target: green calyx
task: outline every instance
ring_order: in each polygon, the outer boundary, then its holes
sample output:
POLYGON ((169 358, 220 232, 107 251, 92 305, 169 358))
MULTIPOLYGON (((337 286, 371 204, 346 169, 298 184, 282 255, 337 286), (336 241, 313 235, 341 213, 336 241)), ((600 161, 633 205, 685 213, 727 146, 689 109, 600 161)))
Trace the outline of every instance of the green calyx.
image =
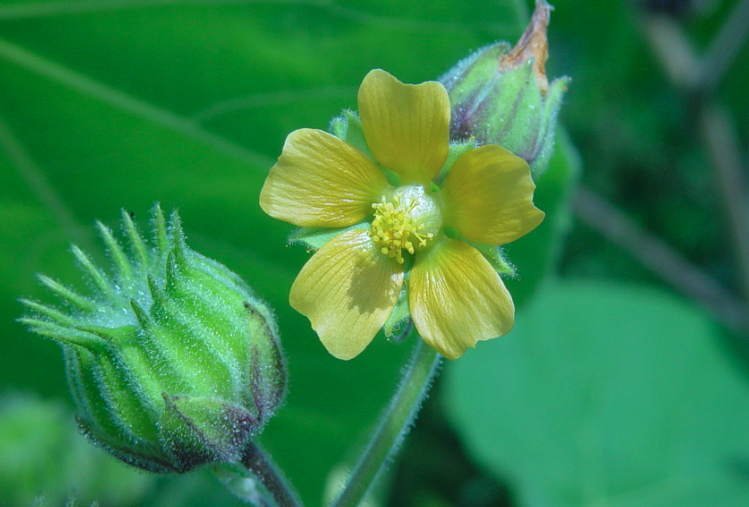
POLYGON ((83 296, 45 276, 39 279, 66 303, 63 309, 32 301, 21 301, 34 313, 19 320, 35 332, 59 342, 64 348, 70 387, 79 410, 78 422, 85 433, 123 461, 147 470, 159 472, 184 472, 206 463, 237 461, 248 439, 260 432, 286 394, 286 370, 272 311, 252 294, 251 289, 226 267, 187 248, 178 215, 175 211, 168 225, 158 204, 154 209, 154 246, 148 246, 128 214, 123 211, 123 226, 129 245, 127 253, 106 226, 97 224, 115 266, 112 276, 97 268, 81 250, 73 246, 73 253, 95 289, 91 296, 83 296))

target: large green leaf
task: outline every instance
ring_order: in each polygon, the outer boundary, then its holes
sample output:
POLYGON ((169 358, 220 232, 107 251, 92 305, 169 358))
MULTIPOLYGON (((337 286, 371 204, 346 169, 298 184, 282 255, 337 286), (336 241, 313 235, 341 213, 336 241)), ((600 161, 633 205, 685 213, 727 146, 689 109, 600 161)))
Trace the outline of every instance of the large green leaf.
POLYGON ((749 504, 749 431, 749 386, 723 354, 711 322, 692 307, 658 290, 613 284, 572 282, 547 286, 519 316, 516 328, 508 337, 487 344, 477 353, 470 351, 447 372, 447 398, 451 415, 470 452, 487 468, 508 478, 517 490, 521 505, 539 507, 607 505, 613 507, 662 507, 741 506, 749 504))
POLYGON ((39 271, 69 283, 80 284, 68 246, 71 240, 106 262, 91 225, 96 218, 116 228, 119 209, 125 207, 144 225, 154 200, 166 210, 179 206, 190 246, 234 269, 276 309, 291 370, 290 396, 264 434, 264 441, 311 506, 320 502, 328 470, 349 455, 347 450, 361 439, 392 390, 410 344, 393 345, 380 338, 359 358, 347 363, 333 359, 324 350, 305 319, 291 310, 287 300, 290 285, 307 256, 304 249, 284 246, 291 227, 266 217, 258 208, 258 192, 289 131, 301 127, 323 128, 343 107, 356 107, 356 87, 369 69, 381 66, 409 83, 435 78, 473 49, 499 38, 516 38, 526 13, 517 2, 479 1, 471 10, 456 2, 350 2, 123 0, 0 1, 0 299, 0 382, 4 386, 39 391, 47 396, 65 396, 62 360, 55 346, 29 334, 13 320, 22 313, 18 297, 50 298, 33 279, 39 271))

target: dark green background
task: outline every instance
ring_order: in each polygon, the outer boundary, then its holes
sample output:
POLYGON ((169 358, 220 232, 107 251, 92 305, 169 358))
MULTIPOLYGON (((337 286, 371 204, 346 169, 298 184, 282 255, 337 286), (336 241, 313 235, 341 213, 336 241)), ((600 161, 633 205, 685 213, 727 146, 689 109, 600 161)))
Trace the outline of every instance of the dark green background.
MULTIPOLYGON (((320 504, 330 469, 350 461, 394 386, 410 345, 378 340, 353 362, 341 362, 326 354, 304 318, 288 308, 288 289, 307 256, 303 248, 284 245, 291 228, 262 214, 257 203, 259 190, 289 131, 302 127, 324 128, 342 108, 356 108, 356 89, 368 69, 383 68, 407 83, 435 79, 471 51, 497 40, 516 40, 533 7, 524 1, 272 1, 2 0, 0 10, 0 389, 69 402, 59 347, 28 333, 16 320, 23 312, 18 297, 52 300, 33 276, 39 272, 81 286, 68 245, 74 242, 107 263, 92 225, 96 218, 116 229, 120 207, 129 210, 145 226, 152 203, 180 210, 191 247, 233 269, 276 309, 291 370, 290 396, 262 438, 311 506, 320 504)), ((725 347, 725 335, 713 320, 623 251, 575 220, 569 198, 577 179, 624 210, 636 223, 661 237, 731 291, 740 290, 723 206, 695 121, 700 100, 671 84, 644 36, 644 2, 559 0, 551 17, 549 75, 573 78, 560 118, 568 135, 560 135, 555 161, 539 183, 536 203, 550 215, 542 227, 506 250, 521 278, 507 282, 519 305, 518 330, 506 341, 525 339, 543 358, 552 343, 561 368, 584 373, 599 357, 581 359, 574 349, 599 350, 588 342, 614 340, 636 357, 645 335, 657 342, 639 370, 646 380, 616 376, 617 395, 601 395, 614 414, 624 401, 661 383, 668 364, 685 383, 693 376, 673 365, 673 357, 713 354, 708 394, 732 400, 705 408, 695 401, 689 414, 710 410, 710 419, 688 441, 708 441, 727 422, 745 427, 747 395, 741 354, 725 347), (536 327, 546 318, 544 304, 565 322, 547 336, 536 327), (614 326, 602 317, 618 310, 641 327, 614 326), (658 331, 669 319, 701 323, 669 334, 658 331), (642 289, 653 299, 654 317, 642 320, 642 289), (560 275, 566 280, 561 286, 548 280, 560 275)), ((643 488, 670 483, 680 467, 647 468, 660 448, 632 441, 629 452, 607 453, 607 436, 620 433, 607 411, 589 430, 578 423, 581 408, 556 395, 555 411, 526 417, 520 407, 548 402, 530 395, 553 378, 551 370, 516 367, 515 377, 507 377, 512 357, 499 340, 447 367, 398 466, 378 497, 395 505, 593 505, 597 499, 622 506, 643 488), (615 484, 603 479, 593 497, 578 494, 592 472, 564 473, 573 434, 603 435, 596 474, 623 476, 610 462, 623 462, 637 480, 615 484), (553 450, 528 463, 506 444, 525 440, 553 450), (502 381, 516 387, 517 395, 497 396, 502 381), (543 421, 548 418, 572 421, 551 431, 543 421), (497 357, 483 367, 476 360, 497 357)), ((703 503, 689 503, 677 495, 654 505, 744 505, 749 495, 747 440, 725 438, 714 445, 681 448, 676 458, 695 474, 708 473, 736 495, 725 499, 706 486, 693 495, 703 503)), ((140 501, 152 505, 208 505, 222 490, 211 477, 161 480, 140 501)), ((749 130, 749 52, 742 50, 713 95, 727 106, 742 136, 749 130)), ((706 48, 738 1, 692 2, 677 20, 699 50, 706 48)), ((644 406, 635 421, 655 444, 668 437, 670 416, 678 412, 669 404, 691 396, 692 389, 664 393, 665 401, 644 406)), ((0 487, 16 486, 14 461, 0 461, 0 487)), ((562 375, 572 392, 594 383, 588 374, 562 375)), ((11 505, 9 492, 0 489, 0 506, 11 505)), ((745 163, 747 137, 741 138, 745 163)), ((45 494, 43 483, 31 491, 45 494)))

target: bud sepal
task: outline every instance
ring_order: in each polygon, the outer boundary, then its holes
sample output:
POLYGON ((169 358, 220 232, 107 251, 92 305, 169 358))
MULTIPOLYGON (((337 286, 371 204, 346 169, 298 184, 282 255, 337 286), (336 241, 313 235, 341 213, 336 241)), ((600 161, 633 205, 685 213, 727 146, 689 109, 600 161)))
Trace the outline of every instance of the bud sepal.
POLYGON ((511 151, 529 164, 534 177, 538 177, 546 168, 552 153, 557 116, 570 80, 566 76, 549 83, 544 70, 549 51, 546 35, 551 8, 544 0, 538 0, 531 22, 515 47, 511 49, 507 43, 501 42, 484 47, 462 61, 441 77, 440 81, 449 93, 452 111, 450 131, 452 139, 473 139, 478 145, 497 144, 511 151))

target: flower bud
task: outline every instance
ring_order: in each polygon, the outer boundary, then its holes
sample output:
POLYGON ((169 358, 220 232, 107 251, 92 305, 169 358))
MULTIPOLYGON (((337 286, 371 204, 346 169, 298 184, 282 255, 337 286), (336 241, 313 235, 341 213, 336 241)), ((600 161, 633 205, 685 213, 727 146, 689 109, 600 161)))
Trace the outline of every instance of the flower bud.
POLYGON ((129 253, 114 239, 112 232, 101 223, 97 224, 116 269, 111 277, 94 265, 86 254, 74 246, 73 252, 95 291, 88 298, 43 275, 40 280, 66 302, 64 310, 24 299, 23 303, 35 313, 21 319, 31 330, 60 342, 65 352, 69 384, 79 411, 78 422, 84 433, 115 456, 132 465, 154 472, 185 472, 205 463, 237 461, 250 438, 259 433, 285 396, 286 369, 272 312, 239 277, 222 265, 187 248, 177 212, 173 214, 168 228, 158 204, 154 209, 154 245, 149 248, 127 213, 123 212, 123 225, 130 244, 129 253))
POLYGON ((452 111, 450 134, 453 140, 473 138, 478 145, 499 144, 527 162, 534 176, 538 176, 545 170, 552 152, 557 114, 569 81, 566 77, 558 79, 549 84, 545 72, 545 64, 548 57, 548 45, 546 35, 551 7, 543 0, 538 0, 531 22, 515 47, 508 52, 509 45, 503 42, 487 46, 460 62, 439 79, 449 93, 452 111))

